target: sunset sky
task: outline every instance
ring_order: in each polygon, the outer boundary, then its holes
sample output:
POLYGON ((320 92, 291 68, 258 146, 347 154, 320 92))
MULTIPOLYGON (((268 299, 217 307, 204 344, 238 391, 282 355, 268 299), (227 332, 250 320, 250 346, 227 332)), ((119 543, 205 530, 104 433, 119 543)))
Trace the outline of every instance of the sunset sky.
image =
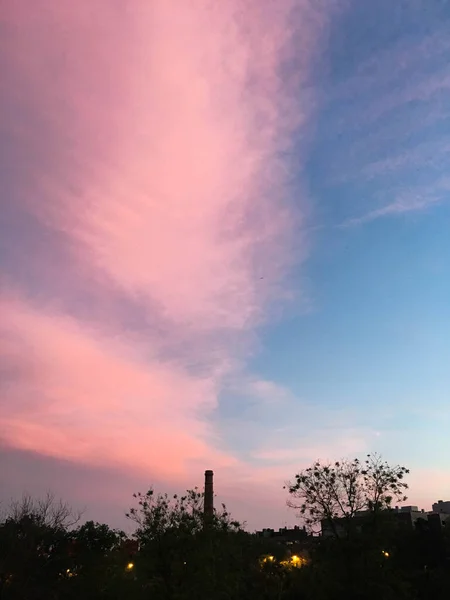
POLYGON ((152 485, 159 491, 178 492, 203 483, 204 469, 214 469, 217 496, 251 529, 294 522, 282 483, 311 462, 380 452, 386 460, 411 468, 409 502, 429 510, 433 501, 450 498, 450 4, 441 0, 84 0, 1 0, 0 9, 0 499, 51 490, 77 507, 87 507, 86 517, 121 525, 134 493, 152 485))

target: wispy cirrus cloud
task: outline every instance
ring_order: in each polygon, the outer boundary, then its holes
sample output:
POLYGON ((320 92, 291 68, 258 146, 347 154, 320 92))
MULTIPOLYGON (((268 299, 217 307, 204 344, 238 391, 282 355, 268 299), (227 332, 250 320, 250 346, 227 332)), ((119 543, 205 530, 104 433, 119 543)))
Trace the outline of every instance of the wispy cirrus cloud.
MULTIPOLYGON (((425 3, 419 2, 401 24, 392 25, 388 39, 378 46, 374 44, 363 60, 354 59, 355 67, 344 75, 331 77, 323 89, 323 100, 316 143, 318 168, 321 175, 318 179, 318 194, 329 200, 334 212, 338 204, 341 219, 332 219, 347 225, 362 224, 377 219, 436 207, 449 198, 442 183, 446 176, 449 153, 450 112, 447 107, 450 96, 449 44, 446 24, 436 28, 419 27, 416 21, 423 13, 425 3), (415 25, 408 31, 409 19, 415 25)), ((389 19, 388 10, 383 18, 389 19)))
POLYGON ((347 220, 340 224, 340 227, 348 227, 360 225, 377 219, 383 217, 399 215, 411 212, 425 211, 447 200, 450 189, 450 181, 447 177, 435 182, 434 188, 431 191, 426 188, 412 191, 399 193, 397 197, 391 203, 369 212, 359 217, 354 217, 347 220))
POLYGON ((45 0, 38 5, 25 1, 6 2, 1 23, 0 53, 2 62, 0 121, 9 151, 2 154, 2 175, 9 199, 2 212, 5 285, 1 302, 4 363, 1 422, 4 440, 12 447, 91 465, 116 465, 118 471, 147 472, 162 479, 185 478, 213 463, 245 474, 245 464, 230 453, 222 451, 209 415, 215 410, 223 376, 244 363, 256 326, 264 320, 272 300, 286 296, 286 275, 293 261, 301 261, 308 250, 300 232, 306 199, 300 196, 296 210, 287 200, 289 177, 288 157, 292 136, 312 113, 310 70, 330 9, 311 1, 252 2, 212 2, 132 1, 123 6, 106 4, 92 6, 66 1, 45 0))
MULTIPOLYGON (((45 197, 45 203, 30 202, 31 208, 44 225, 62 232, 75 244, 73 252, 107 274, 129 293, 147 295, 171 320, 189 323, 238 328, 254 319, 265 285, 253 279, 254 262, 267 272, 276 272, 285 263, 284 235, 288 226, 288 212, 281 201, 275 210, 270 200, 282 183, 273 158, 285 139, 283 132, 295 115, 280 109, 277 94, 280 83, 276 65, 281 56, 287 7, 274 10, 274 28, 270 41, 260 41, 260 29, 241 31, 245 24, 234 13, 235 7, 219 10, 209 5, 179 8, 176 20, 168 3, 156 2, 151 12, 138 2, 140 10, 94 15, 83 9, 49 3, 54 20, 50 24, 46 13, 20 13, 20 26, 12 43, 22 94, 40 89, 31 109, 38 112, 49 138, 61 155, 55 157, 64 173, 56 177, 41 169, 29 170, 28 195, 34 185, 45 197), (95 18, 101 19, 105 38, 112 54, 99 49, 95 18), (61 61, 56 77, 47 67, 58 54, 61 61), (264 261, 264 247, 270 248, 271 262, 264 261), (70 18, 71 30, 67 36, 63 18, 70 18), (41 44, 39 52, 32 52, 31 43, 41 44), (52 36, 45 36, 46 26, 52 29, 52 36), (253 208, 256 197, 258 210, 253 208)), ((263 18, 258 27, 269 27, 263 18)))
POLYGON ((301 469, 317 460, 328 461, 334 458, 353 456, 370 449, 376 434, 368 430, 344 428, 332 432, 330 437, 330 430, 325 424, 318 427, 313 434, 302 435, 301 443, 297 440, 293 443, 283 444, 280 437, 278 449, 273 447, 261 448, 254 453, 254 458, 258 461, 266 461, 270 464, 286 470, 286 464, 291 465, 291 469, 301 469))

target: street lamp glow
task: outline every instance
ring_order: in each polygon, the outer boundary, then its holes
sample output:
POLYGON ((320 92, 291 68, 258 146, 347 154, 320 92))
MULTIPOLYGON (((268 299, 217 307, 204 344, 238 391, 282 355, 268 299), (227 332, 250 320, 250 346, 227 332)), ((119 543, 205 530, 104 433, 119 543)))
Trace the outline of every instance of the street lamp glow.
POLYGON ((273 562, 275 559, 273 555, 267 555, 262 558, 262 562, 265 563, 269 562, 273 562))
POLYGON ((127 572, 128 571, 130 571, 134 568, 134 564, 135 563, 129 562, 126 567, 127 572))

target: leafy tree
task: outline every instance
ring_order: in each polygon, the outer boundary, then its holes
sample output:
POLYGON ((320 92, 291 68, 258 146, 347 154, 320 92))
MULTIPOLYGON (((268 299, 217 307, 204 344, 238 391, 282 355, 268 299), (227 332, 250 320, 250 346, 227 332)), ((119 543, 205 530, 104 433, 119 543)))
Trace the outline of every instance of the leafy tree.
POLYGON ((135 494, 139 506, 130 510, 127 516, 137 524, 135 535, 140 547, 136 568, 137 577, 154 598, 172 599, 195 598, 199 600, 206 598, 242 598, 249 575, 247 567, 250 563, 258 569, 258 561, 253 537, 244 532, 240 523, 232 519, 224 505, 206 521, 203 512, 203 494, 194 489, 180 497, 157 494, 151 489, 145 494, 135 494))
POLYGON ((308 468, 298 473, 293 481, 288 482, 286 486, 291 497, 288 501, 289 506, 298 510, 308 527, 312 530, 325 521, 335 538, 348 537, 353 529, 354 518, 358 513, 365 511, 375 517, 392 506, 393 500, 400 501, 406 500, 405 491, 409 486, 402 480, 409 471, 405 467, 388 465, 378 454, 368 454, 365 461, 361 462, 359 459, 338 461, 324 464, 318 461, 308 468))
POLYGON ((364 462, 358 459, 338 461, 324 464, 319 461, 297 474, 294 481, 286 484, 291 497, 287 504, 297 509, 312 532, 320 525, 329 535, 321 537, 310 567, 307 571, 308 583, 311 598, 359 598, 380 598, 391 599, 409 598, 408 583, 403 576, 397 576, 392 558, 395 553, 397 538, 404 530, 393 516, 392 502, 406 500, 405 492, 407 488, 404 478, 408 471, 405 467, 391 466, 376 455, 366 455, 364 462))
POLYGON ((67 582, 65 592, 69 598, 102 599, 109 599, 125 597, 129 595, 131 588, 126 566, 129 561, 125 547, 126 535, 121 531, 111 529, 108 525, 88 521, 70 533, 67 556, 66 568, 63 574, 67 582))

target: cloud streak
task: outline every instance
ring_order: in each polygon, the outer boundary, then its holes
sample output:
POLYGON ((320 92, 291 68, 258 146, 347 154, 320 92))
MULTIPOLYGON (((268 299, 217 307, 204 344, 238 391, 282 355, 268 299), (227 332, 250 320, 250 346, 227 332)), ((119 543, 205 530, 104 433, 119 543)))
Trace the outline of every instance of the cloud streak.
POLYGON ((347 220, 340 225, 340 227, 346 227, 357 226, 384 217, 401 215, 411 212, 425 211, 443 202, 448 199, 448 193, 450 190, 450 181, 447 177, 440 180, 434 183, 434 188, 431 193, 427 188, 406 192, 400 193, 394 201, 378 209, 374 210, 359 217, 355 217, 347 220))
MULTIPOLYGON (((396 38, 370 48, 369 56, 357 62, 352 70, 325 85, 316 143, 317 161, 321 170, 320 193, 334 201, 330 206, 338 206, 343 219, 333 219, 333 225, 340 221, 346 226, 361 224, 385 217, 419 211, 446 201, 446 186, 441 183, 445 179, 449 154, 448 129, 450 122, 448 107, 450 74, 448 56, 450 49, 446 27, 439 27, 431 32, 424 26, 422 34, 408 32, 408 20, 396 29, 396 38)), ((421 2, 410 16, 412 21, 420 15, 425 6, 421 2)))

